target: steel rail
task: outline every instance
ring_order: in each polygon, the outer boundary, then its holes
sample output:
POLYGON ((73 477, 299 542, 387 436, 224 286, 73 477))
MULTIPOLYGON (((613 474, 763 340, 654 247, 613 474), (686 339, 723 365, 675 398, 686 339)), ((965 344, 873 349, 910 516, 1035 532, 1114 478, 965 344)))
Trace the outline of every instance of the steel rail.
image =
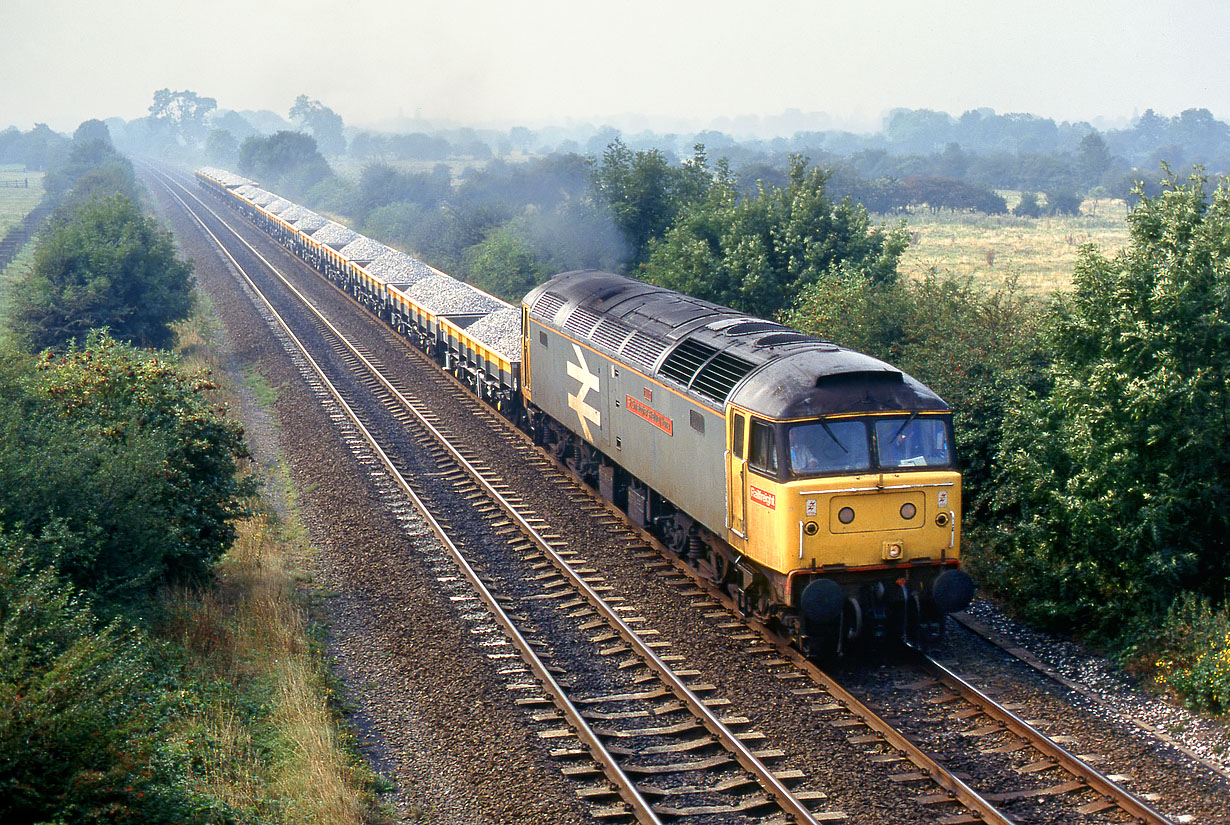
MULTIPOLYGON (((163 184, 171 194, 217 244, 294 344, 318 378, 376 454, 398 486, 407 496, 445 547, 459 568, 521 654, 522 658, 538 678, 596 761, 615 785, 620 796, 631 808, 638 821, 652 825, 661 825, 661 820, 586 721, 548 669, 481 579, 371 433, 268 299, 222 242, 175 192, 163 184)), ((272 271, 277 270, 241 237, 235 233, 272 271)), ((212 213, 208 205, 201 204, 212 213)))
POLYGON ((739 764, 753 776, 772 801, 804 825, 820 825, 809 810, 789 789, 721 720, 618 614, 571 566, 506 497, 494 487, 418 409, 416 405, 388 381, 375 366, 346 339, 323 314, 270 263, 206 204, 194 195, 195 199, 252 250, 303 303, 308 310, 343 343, 381 385, 403 405, 484 491, 586 599, 674 694, 736 760, 739 764))
POLYGON ((1001 723, 1011 732, 1028 741, 1030 746, 1073 775, 1076 780, 1101 794, 1139 822, 1155 825, 1174 825, 1169 819, 1145 802, 1039 731, 1015 713, 982 692, 932 657, 919 653, 924 667, 943 684, 991 718, 1001 723))
MULTIPOLYGON (((738 616, 783 658, 808 675, 868 728, 884 738, 887 743, 905 755, 910 762, 928 774, 933 782, 949 794, 981 822, 997 825, 1016 825, 1016 823, 976 790, 950 772, 873 710, 857 698, 761 621, 744 614, 729 596, 668 550, 650 533, 624 519, 623 525, 661 553, 662 557, 695 585, 733 614, 738 616)), ((588 488, 584 488, 617 517, 625 515, 608 501, 597 496, 588 488)), ((550 457, 552 464, 565 473, 572 474, 566 466, 550 457)))

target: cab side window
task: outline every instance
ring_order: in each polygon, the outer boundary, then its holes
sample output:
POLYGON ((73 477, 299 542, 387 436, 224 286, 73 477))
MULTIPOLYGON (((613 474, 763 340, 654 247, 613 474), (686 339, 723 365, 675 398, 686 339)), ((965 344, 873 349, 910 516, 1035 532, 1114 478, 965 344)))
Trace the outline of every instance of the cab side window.
POLYGON ((743 415, 737 413, 733 415, 732 432, 732 450, 735 457, 741 460, 744 456, 744 445, 745 419, 743 415))
POLYGON ((749 464, 754 468, 770 475, 776 475, 778 470, 778 464, 774 430, 771 426, 754 418, 751 422, 749 452, 749 464))

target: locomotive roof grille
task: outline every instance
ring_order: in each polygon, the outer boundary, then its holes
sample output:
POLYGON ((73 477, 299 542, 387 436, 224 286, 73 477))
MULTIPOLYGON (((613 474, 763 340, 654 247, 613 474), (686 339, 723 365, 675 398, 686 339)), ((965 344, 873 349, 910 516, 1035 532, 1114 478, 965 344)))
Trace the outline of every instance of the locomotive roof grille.
POLYGON ((607 319, 603 319, 592 332, 591 339, 595 342, 615 352, 619 352, 624 344, 633 333, 632 329, 618 322, 607 319))
POLYGON ((624 345, 622 354, 625 359, 642 367, 647 371, 652 370, 657 360, 666 349, 667 345, 652 338, 640 331, 636 331, 624 345))
POLYGON ((576 307, 569 316, 564 325, 565 329, 576 335, 588 338, 601 320, 599 315, 584 307, 576 307))
POLYGON ((696 392, 723 403, 738 382, 754 368, 755 364, 723 351, 712 357, 701 369, 694 379, 692 387, 696 392))
POLYGON ((550 292, 545 292, 538 298, 533 307, 534 312, 547 319, 553 321, 557 312, 565 305, 565 299, 556 293, 550 292))
POLYGON ((686 386, 690 386, 693 378, 702 365, 718 352, 718 348, 694 339, 685 339, 669 354, 663 363, 660 372, 664 375, 686 386))

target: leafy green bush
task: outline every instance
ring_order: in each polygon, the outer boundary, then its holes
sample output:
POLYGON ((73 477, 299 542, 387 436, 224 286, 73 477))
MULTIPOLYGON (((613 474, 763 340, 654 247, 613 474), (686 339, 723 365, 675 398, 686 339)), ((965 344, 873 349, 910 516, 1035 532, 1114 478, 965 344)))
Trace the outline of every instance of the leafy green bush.
POLYGON ((1207 599, 1189 594, 1180 597, 1168 612, 1159 632, 1150 640, 1150 648, 1161 652, 1160 657, 1153 663, 1156 668, 1156 681, 1160 686, 1175 691, 1193 708, 1222 712, 1230 711, 1230 612, 1224 604, 1215 611, 1207 599))
POLYGON ((654 283, 770 319, 787 310, 805 288, 841 271, 862 273, 877 283, 896 281, 896 265, 907 244, 904 229, 874 227, 865 209, 847 200, 836 204, 825 192, 827 174, 817 168, 808 169, 806 159, 795 155, 791 160, 789 184, 784 188, 761 185, 754 195, 739 197, 737 181, 721 164, 704 200, 685 210, 661 238, 651 241, 649 260, 642 268, 644 278, 654 283))
POLYGON ((793 327, 880 358, 918 378, 942 396, 952 407, 963 481, 966 522, 982 521, 991 492, 994 456, 998 448, 1004 415, 1019 386, 1036 382, 1044 356, 1039 335, 1040 313, 1031 301, 1017 292, 1013 283, 994 291, 976 284, 972 279, 934 273, 918 281, 879 283, 860 273, 838 272, 806 288, 785 320, 793 327))
POLYGON ((144 215, 136 202, 125 195, 118 194, 58 210, 51 220, 51 229, 38 245, 33 266, 14 291, 13 326, 32 352, 84 339, 90 329, 109 328, 114 337, 146 346, 166 346, 174 340, 171 324, 188 316, 192 305, 192 265, 177 258, 171 237, 154 219, 144 215))
POLYGON ((147 596, 161 583, 203 577, 234 538, 233 522, 244 515, 253 482, 238 479, 239 462, 247 455, 240 427, 222 416, 205 395, 212 386, 205 376, 180 374, 173 359, 136 350, 104 335, 93 335, 85 348, 61 356, 45 355, 32 372, 18 364, 0 373, 0 527, 19 525, 35 539, 39 563, 54 565, 63 575, 109 602, 127 602, 147 596))
POLYGON ((519 303, 521 297, 550 274, 541 263, 533 249, 512 221, 492 230, 482 242, 467 249, 465 255, 465 274, 468 281, 489 292, 511 302, 519 303))
POLYGON ((100 629, 86 602, 49 570, 36 567, 27 552, 28 538, 0 533, 0 818, 7 823, 62 822, 171 823, 193 818, 195 804, 174 780, 174 769, 158 756, 164 729, 174 710, 173 694, 166 694, 163 678, 143 647, 142 637, 115 621, 100 629))
POLYGON ((1224 180, 1210 198, 1200 177, 1181 184, 1170 178, 1157 198, 1145 198, 1130 214, 1131 245, 1113 260, 1084 248, 1074 275, 1074 292, 1056 303, 1047 343, 1055 358, 1045 387, 1025 392, 1009 410, 999 458, 1002 468, 996 484, 996 507, 1005 525, 992 550, 997 577, 989 582, 1029 617, 1054 627, 1119 639, 1138 616, 1162 617, 1184 590, 1202 594, 1219 606, 1226 598, 1230 577, 1230 418, 1230 192, 1224 180))

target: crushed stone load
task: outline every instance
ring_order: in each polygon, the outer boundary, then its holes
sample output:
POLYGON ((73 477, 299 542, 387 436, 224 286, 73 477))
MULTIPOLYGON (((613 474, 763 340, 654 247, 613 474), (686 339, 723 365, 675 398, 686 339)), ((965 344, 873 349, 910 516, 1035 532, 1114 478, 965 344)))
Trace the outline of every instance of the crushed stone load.
POLYGON ((326 226, 329 222, 326 218, 308 210, 304 209, 302 216, 294 221, 295 228, 306 234, 310 234, 326 226))
POLYGON ((389 249, 364 267, 369 274, 384 283, 401 287, 406 287, 435 274, 426 264, 398 250, 389 249))
POLYGON ((314 240, 338 250, 358 237, 358 233, 334 221, 329 221, 326 225, 312 234, 314 240))
POLYGON ((283 221, 292 224, 308 212, 305 208, 296 204, 292 204, 289 208, 283 211, 279 214, 279 218, 283 221))
POLYGON ((288 201, 279 197, 265 206, 265 212, 272 214, 280 214, 295 205, 288 201))
POLYGON ((506 308, 494 312, 476 321, 466 329, 467 335, 498 353, 511 362, 519 361, 521 357, 521 314, 517 308, 506 308))
POLYGON ((255 182, 235 173, 225 170, 212 167, 208 167, 201 169, 202 173, 226 187, 231 188, 246 185, 255 185, 255 182))
POLYGON ((237 194, 251 201, 253 195, 260 191, 259 187, 253 184, 249 184, 238 187, 234 190, 237 194))
POLYGON ((445 275, 434 275, 417 282, 403 291, 409 299, 434 315, 486 314, 503 308, 503 303, 465 283, 445 275))
POLYGON ((386 252, 390 251, 389 247, 363 235, 360 235, 339 249, 339 254, 346 260, 358 263, 371 262, 386 252))
POLYGON ((275 200, 277 196, 263 189, 259 189, 247 198, 255 205, 263 207, 275 200))

